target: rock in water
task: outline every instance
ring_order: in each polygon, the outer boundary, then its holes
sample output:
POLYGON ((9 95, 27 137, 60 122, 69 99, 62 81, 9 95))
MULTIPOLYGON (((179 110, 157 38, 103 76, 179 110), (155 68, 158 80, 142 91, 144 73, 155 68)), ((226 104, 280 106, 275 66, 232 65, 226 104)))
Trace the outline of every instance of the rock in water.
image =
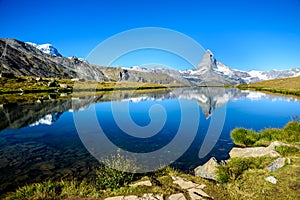
POLYGON ((212 157, 208 162, 201 166, 199 166, 194 170, 195 174, 195 176, 201 177, 214 180, 217 180, 217 173, 216 175, 217 168, 219 165, 214 157, 212 157))

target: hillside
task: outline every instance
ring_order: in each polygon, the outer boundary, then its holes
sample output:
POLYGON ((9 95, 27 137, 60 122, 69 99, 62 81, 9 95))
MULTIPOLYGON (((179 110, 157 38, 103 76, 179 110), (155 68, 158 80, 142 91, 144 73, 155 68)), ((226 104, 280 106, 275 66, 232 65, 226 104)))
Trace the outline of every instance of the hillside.
POLYGON ((258 91, 264 91, 276 93, 289 94, 300 96, 300 76, 296 77, 270 80, 267 80, 259 82, 248 84, 243 84, 238 86, 238 88, 243 89, 254 89, 258 91))

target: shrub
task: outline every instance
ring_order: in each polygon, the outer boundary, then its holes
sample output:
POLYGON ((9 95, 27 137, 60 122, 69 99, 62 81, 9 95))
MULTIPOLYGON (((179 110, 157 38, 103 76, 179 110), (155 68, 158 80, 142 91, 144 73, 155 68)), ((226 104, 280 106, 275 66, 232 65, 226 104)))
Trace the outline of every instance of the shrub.
POLYGON ((233 141, 235 144, 243 147, 258 146, 268 146, 271 142, 275 141, 290 142, 295 143, 300 142, 300 123, 295 121, 291 121, 282 129, 273 128, 271 129, 265 129, 256 134, 256 132, 252 130, 248 130, 244 128, 238 128, 234 129, 231 133, 231 137, 233 141))
POLYGON ((232 158, 228 161, 226 165, 222 165, 217 167, 218 182, 223 183, 231 182, 239 178, 243 173, 245 171, 249 169, 262 169, 267 166, 267 165, 271 160, 272 158, 265 157, 261 157, 259 158, 232 158))
POLYGON ((32 184, 32 185, 23 187, 18 189, 13 195, 9 196, 6 198, 7 200, 18 199, 60 199, 60 195, 62 188, 61 184, 56 182, 48 181, 47 182, 41 183, 32 184))
POLYGON ((231 133, 231 137, 236 145, 242 146, 246 147, 251 146, 259 139, 259 135, 253 130, 247 130, 244 128, 235 128, 231 133))
POLYGON ((275 149, 279 154, 283 156, 287 156, 295 154, 300 152, 298 148, 291 146, 279 146, 275 147, 275 149))
POLYGON ((271 129, 265 129, 261 131, 260 130, 259 136, 259 140, 263 140, 271 142, 277 140, 282 140, 283 138, 283 131, 280 129, 273 128, 271 129))
POLYGON ((283 130, 284 130, 285 134, 285 140, 288 142, 300 142, 300 123, 298 122, 292 121, 290 122, 285 126, 283 130))
POLYGON ((119 188, 123 186, 126 186, 138 178, 138 174, 134 173, 136 172, 138 168, 136 166, 134 161, 126 158, 120 154, 120 150, 118 150, 116 155, 113 155, 108 158, 102 160, 103 164, 97 171, 97 184, 99 188, 99 189, 114 190, 119 188))

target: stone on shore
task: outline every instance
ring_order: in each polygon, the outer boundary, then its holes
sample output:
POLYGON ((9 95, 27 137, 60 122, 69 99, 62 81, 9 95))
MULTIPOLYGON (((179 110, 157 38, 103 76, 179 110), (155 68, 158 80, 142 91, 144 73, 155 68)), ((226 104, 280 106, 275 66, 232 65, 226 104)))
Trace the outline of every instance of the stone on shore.
POLYGON ((243 158, 248 157, 260 157, 264 156, 275 157, 279 157, 280 155, 279 153, 275 151, 275 148, 279 146, 288 146, 290 145, 281 142, 275 141, 276 142, 272 142, 268 147, 256 147, 242 148, 238 148, 234 147, 230 152, 230 157, 239 157, 243 158))
POLYGON ((152 186, 152 184, 150 180, 145 180, 147 181, 140 181, 129 185, 130 187, 143 186, 152 186))
POLYGON ((278 180, 273 176, 268 176, 270 177, 266 177, 265 180, 273 184, 277 184, 278 180))
POLYGON ((186 200, 186 198, 183 193, 176 193, 178 194, 173 194, 168 197, 167 199, 170 200, 186 200))
POLYGON ((277 159, 268 165, 266 168, 267 171, 273 172, 283 167, 286 163, 290 163, 290 159, 288 158, 279 158, 277 159))
POLYGON ((217 180, 217 176, 216 171, 217 173, 217 168, 219 165, 214 157, 213 156, 210 160, 203 165, 199 166, 198 167, 194 169, 195 175, 196 176, 213 180, 217 180))

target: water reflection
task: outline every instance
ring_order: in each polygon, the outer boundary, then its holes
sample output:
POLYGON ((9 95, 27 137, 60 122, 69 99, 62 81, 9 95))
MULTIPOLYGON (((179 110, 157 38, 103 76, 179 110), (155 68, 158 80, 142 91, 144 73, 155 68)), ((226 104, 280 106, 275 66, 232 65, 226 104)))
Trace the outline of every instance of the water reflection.
POLYGON ((290 115, 300 115, 300 108, 298 100, 291 98, 281 97, 250 91, 242 91, 231 88, 175 88, 177 89, 146 93, 125 91, 119 92, 99 93, 95 95, 78 95, 74 94, 72 99, 54 100, 33 103, 11 104, 1 104, 0 110, 0 191, 11 190, 26 183, 36 182, 49 178, 73 178, 92 177, 94 168, 98 166, 98 162, 86 149, 79 137, 73 121, 73 113, 83 113, 92 106, 96 106, 99 121, 106 131, 112 133, 106 136, 117 145, 131 151, 138 151, 135 149, 142 149, 148 151, 160 149, 171 141, 177 128, 178 118, 168 122, 164 134, 160 134, 145 141, 150 149, 145 149, 145 144, 137 140, 135 145, 128 136, 122 134, 111 120, 109 110, 102 110, 112 102, 130 102, 130 109, 137 114, 133 116, 134 121, 145 126, 149 121, 149 115, 143 115, 143 108, 158 103, 168 105, 179 99, 196 102, 200 111, 200 122, 196 135, 191 142, 190 146, 184 153, 172 166, 185 170, 189 170, 206 161, 212 156, 222 159, 228 158, 228 153, 232 145, 229 135, 230 130, 238 126, 244 126, 258 130, 265 127, 281 126, 288 122, 290 115), (226 109, 226 120, 220 137, 212 138, 216 143, 207 155, 199 158, 199 153, 208 131, 210 122, 214 115, 221 109, 226 109), (271 103, 275 101, 279 101, 275 106, 271 103))

